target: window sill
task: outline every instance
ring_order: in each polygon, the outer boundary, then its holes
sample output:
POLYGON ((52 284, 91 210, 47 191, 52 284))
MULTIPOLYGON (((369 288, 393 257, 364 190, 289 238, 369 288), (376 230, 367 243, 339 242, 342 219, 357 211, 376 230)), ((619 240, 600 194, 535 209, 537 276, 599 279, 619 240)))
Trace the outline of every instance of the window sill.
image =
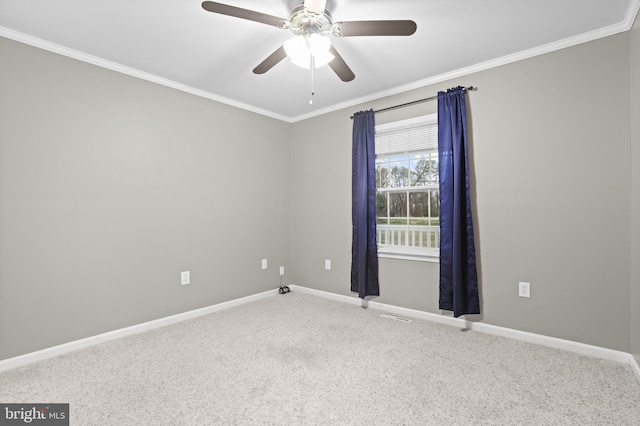
POLYGON ((405 248, 400 249, 395 247, 392 248, 388 247, 378 246, 378 257, 382 258, 415 261, 435 263, 439 263, 439 253, 436 251, 430 252, 426 252, 422 250, 412 250, 405 248))

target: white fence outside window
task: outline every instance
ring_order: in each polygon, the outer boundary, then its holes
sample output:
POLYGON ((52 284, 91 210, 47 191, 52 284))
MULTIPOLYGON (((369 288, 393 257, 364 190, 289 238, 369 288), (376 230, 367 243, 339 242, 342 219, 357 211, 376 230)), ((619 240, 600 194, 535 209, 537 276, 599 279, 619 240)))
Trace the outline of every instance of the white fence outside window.
POLYGON ((377 225, 377 243, 382 245, 408 247, 420 247, 438 249, 440 244, 440 230, 439 226, 418 225, 377 225))

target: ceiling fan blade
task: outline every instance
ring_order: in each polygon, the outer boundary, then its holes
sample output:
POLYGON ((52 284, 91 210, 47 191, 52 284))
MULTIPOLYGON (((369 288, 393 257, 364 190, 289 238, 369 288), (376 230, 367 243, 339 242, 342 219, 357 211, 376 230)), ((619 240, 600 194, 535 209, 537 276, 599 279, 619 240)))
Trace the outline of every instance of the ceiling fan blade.
POLYGON ((287 55, 285 51, 284 46, 281 46, 269 56, 252 71, 256 74, 261 74, 265 73, 278 63, 284 59, 287 55))
POLYGON ((382 21, 353 21, 337 22, 334 24, 337 29, 337 35, 341 37, 370 36, 408 36, 414 34, 417 28, 416 22, 409 20, 384 20, 382 21))
POLYGON ((289 28, 289 23, 288 19, 281 18, 274 16, 250 10, 224 4, 210 1, 204 1, 202 4, 202 8, 210 12, 239 18, 262 23, 284 29, 289 28))
POLYGON ((328 64, 331 69, 335 72, 342 81, 347 82, 352 81, 355 77, 355 75, 334 47, 335 46, 331 45, 329 52, 335 57, 328 64))
POLYGON ((320 14, 324 13, 325 8, 326 4, 326 0, 305 0, 304 3, 304 8, 310 12, 312 12, 316 14, 320 14))

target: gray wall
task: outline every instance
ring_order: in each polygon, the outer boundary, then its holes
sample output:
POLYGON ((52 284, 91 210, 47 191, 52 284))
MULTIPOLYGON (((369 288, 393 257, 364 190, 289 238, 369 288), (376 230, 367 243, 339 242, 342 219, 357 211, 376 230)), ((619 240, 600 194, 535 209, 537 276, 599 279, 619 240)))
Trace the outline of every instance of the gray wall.
POLYGON ((288 124, 0 38, 0 303, 0 359, 275 288, 279 282, 277 265, 290 269, 289 145, 288 124), (180 286, 180 271, 190 270, 192 285, 180 286), (269 269, 261 271, 260 258, 269 258, 269 269))
POLYGON ((631 235, 632 239, 631 262, 632 269, 631 275, 631 350, 640 365, 640 19, 636 17, 636 21, 630 33, 631 81, 632 96, 631 103, 632 143, 632 190, 631 194, 632 214, 631 235))
MULTIPOLYGON (((629 34, 625 33, 547 54, 304 121, 292 125, 292 219, 294 283, 340 294, 353 295, 349 290, 350 242, 351 114, 358 110, 384 107, 432 95, 445 88, 460 85, 475 85, 480 89, 468 95, 472 134, 471 151, 483 314, 473 319, 492 324, 626 351, 630 351, 630 211, 631 172, 630 158, 629 34), (517 281, 531 281, 531 299, 517 297, 517 281), (325 257, 334 261, 332 271, 322 270, 325 257)), ((376 301, 438 313, 438 264, 384 259, 380 260, 381 296, 376 301)), ((437 107, 434 102, 376 115, 377 124, 432 112, 437 107)))

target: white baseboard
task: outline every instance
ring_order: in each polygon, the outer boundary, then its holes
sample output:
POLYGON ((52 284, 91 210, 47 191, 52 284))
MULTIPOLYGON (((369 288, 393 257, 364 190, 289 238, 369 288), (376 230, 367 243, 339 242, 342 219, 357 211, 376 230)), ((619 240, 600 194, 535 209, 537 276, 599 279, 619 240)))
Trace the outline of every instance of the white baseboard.
POLYGON ((423 319, 464 329, 469 329, 484 333, 505 337, 537 344, 622 363, 630 365, 640 383, 640 369, 634 357, 629 353, 567 340, 477 322, 474 322, 459 318, 390 305, 373 301, 366 301, 353 296, 340 295, 323 291, 312 289, 297 285, 288 285, 294 291, 309 294, 384 311, 404 316, 423 319))
POLYGON ((630 366, 635 375, 638 380, 639 384, 640 382, 640 366, 637 361, 635 357, 632 355, 630 355, 630 366))
POLYGON ((222 310, 227 309, 258 300, 278 294, 278 290, 275 289, 264 292, 206 307, 170 316, 124 328, 85 338, 59 345, 0 361, 0 372, 26 365, 35 362, 43 360, 108 341, 134 334, 154 329, 175 323, 205 315, 222 310))
MULTIPOLYGON (((289 286, 292 291, 323 297, 329 299, 404 316, 422 319, 464 329, 468 329, 537 344, 618 362, 628 364, 640 383, 640 367, 634 356, 628 353, 547 336, 515 330, 483 323, 474 322, 459 318, 390 305, 378 302, 362 300, 354 296, 341 295, 291 284, 289 286)), ((122 337, 150 330, 245 304, 278 294, 278 288, 253 295, 151 321, 52 347, 0 361, 0 372, 8 370, 122 337)))

